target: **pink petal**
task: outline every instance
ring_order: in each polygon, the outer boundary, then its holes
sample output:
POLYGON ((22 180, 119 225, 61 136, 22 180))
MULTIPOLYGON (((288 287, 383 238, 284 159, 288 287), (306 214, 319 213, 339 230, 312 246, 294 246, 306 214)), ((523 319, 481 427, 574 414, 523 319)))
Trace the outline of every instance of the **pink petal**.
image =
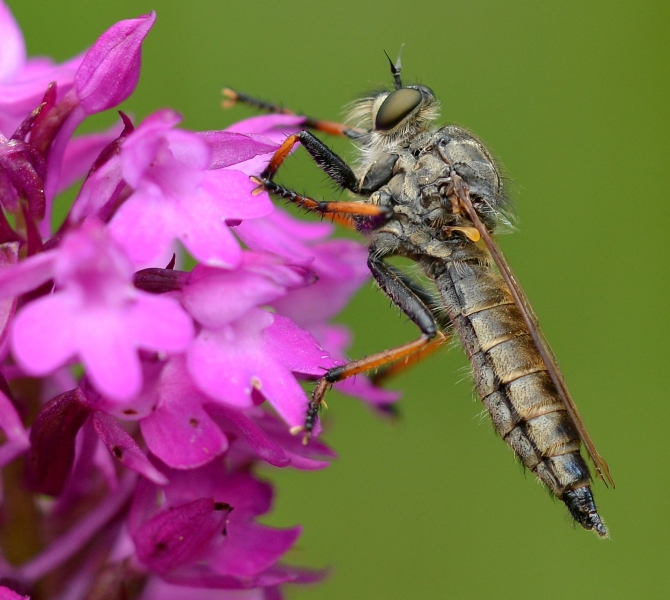
POLYGON ((293 131, 300 128, 305 121, 305 117, 291 115, 271 114, 269 115, 262 115, 249 118, 235 123, 226 129, 225 131, 248 134, 266 134, 274 130, 288 128, 293 131))
POLYGON ((221 169, 214 171, 208 171, 202 184, 203 190, 214 200, 213 205, 219 213, 219 218, 228 219, 255 219, 268 215, 274 211, 274 207, 267 194, 251 195, 257 186, 246 174, 234 169, 221 169))
POLYGON ((0 468, 12 461, 30 447, 29 437, 13 404, 10 400, 4 393, 0 392, 0 425, 5 435, 6 440, 0 448, 0 468))
POLYGON ((304 424, 308 401, 306 394, 289 370, 281 364, 266 357, 261 373, 255 376, 257 389, 273 407, 281 418, 291 427, 300 426, 304 424))
MULTIPOLYGON (((142 600, 267 600, 283 600, 281 596, 269 598, 267 594, 267 588, 261 588, 238 590, 226 590, 214 588, 192 587, 180 584, 171 584, 157 577, 151 577, 143 589, 142 600)), ((196 575, 195 587, 200 582, 196 575)))
POLYGON ((21 595, 4 586, 0 586, 0 600, 30 600, 30 597, 21 595))
POLYGON ((31 488, 46 494, 57 495, 61 493, 70 473, 75 458, 75 437, 91 411, 82 404, 82 392, 77 388, 53 398, 41 408, 32 427, 30 435, 31 449, 29 457, 26 463, 31 488))
POLYGON ((202 498, 189 503, 163 511, 152 518, 133 534, 138 558, 153 571, 164 573, 194 559, 192 555, 197 555, 204 544, 208 544, 215 535, 220 534, 231 508, 223 503, 216 503, 213 498, 202 498))
POLYGON ((149 115, 125 141, 122 148, 121 157, 124 179, 134 188, 138 188, 141 184, 142 179, 161 150, 168 145, 165 134, 182 121, 182 117, 176 112, 169 109, 163 109, 149 115))
POLYGON ((75 89, 83 107, 87 114, 93 114, 114 107, 126 99, 134 90, 139 78, 141 61, 141 44, 155 21, 155 12, 135 19, 120 21, 103 33, 86 55, 75 77, 75 89))
POLYGON ((73 306, 73 299, 63 291, 32 302, 24 307, 17 315, 14 322, 11 341, 13 353, 18 363, 27 373, 35 375, 47 375, 76 354, 77 350, 77 337, 73 330, 76 326, 72 314, 79 307, 73 306))
POLYGON ((0 2, 0 84, 12 82, 24 66, 26 59, 26 50, 21 30, 8 7, 4 2, 0 2))
POLYGON ((14 298, 38 287, 45 283, 54 276, 57 255, 57 251, 49 251, 41 253, 13 265, 7 253, 18 255, 18 244, 10 243, 5 246, 3 265, 0 269, 0 298, 14 298))
POLYGON ((60 193, 72 185, 87 174, 95 160, 106 146, 120 135, 124 125, 120 123, 115 125, 105 132, 82 135, 72 139, 65 150, 57 193, 60 193))
POLYGON ((73 205, 70 214, 71 221, 76 223, 87 217, 95 215, 111 200, 119 194, 122 189, 126 187, 126 183, 123 179, 120 161, 117 157, 112 157, 85 180, 73 205))
POLYGON ((128 468, 139 473, 158 485, 166 485, 169 479, 154 467, 133 439, 117 422, 114 418, 103 413, 97 411, 93 416, 93 426, 97 434, 113 456, 128 468))
POLYGON ((203 409, 197 396, 182 396, 172 393, 170 398, 162 403, 152 414, 140 421, 143 436, 151 452, 172 468, 181 469, 192 469, 206 464, 227 450, 229 442, 217 425, 203 409))
POLYGON ((290 462, 280 445, 274 441, 252 420, 244 415, 241 411, 231 408, 219 403, 212 403, 206 404, 206 409, 213 417, 224 419, 234 425, 235 430, 242 434, 258 458, 278 467, 286 467, 290 462))
POLYGON ((128 326, 134 333, 136 345, 145 349, 173 353, 185 350, 194 335, 194 331, 192 321, 177 301, 169 297, 154 295, 138 291, 131 313, 127 316, 128 326))
POLYGON ((336 366, 337 362, 333 360, 310 333, 296 325, 292 320, 281 315, 275 315, 272 325, 263 331, 265 346, 267 352, 274 357, 276 361, 280 362, 289 370, 293 372, 308 375, 322 376, 330 368, 336 366))
POLYGON ((211 561, 214 567, 219 573, 242 577, 254 576, 271 567, 295 544, 301 533, 301 527, 281 530, 253 523, 237 524, 233 518, 227 527, 228 535, 227 543, 222 544, 211 561))
POLYGON ((170 244, 174 238, 172 224, 177 218, 173 217, 174 207, 169 203, 164 202, 162 193, 158 187, 152 184, 145 185, 128 198, 116 213, 109 224, 108 229, 116 242, 135 263, 144 265, 157 258, 170 244))
POLYGON ((187 364, 194 381, 202 391, 213 398, 220 399, 233 406, 247 408, 253 406, 252 393, 257 377, 263 373, 265 360, 260 347, 262 330, 272 323, 274 315, 259 309, 252 309, 242 318, 215 331, 203 329, 189 349, 187 355, 187 364))
MULTIPOLYGON (((201 191, 196 198, 191 198, 195 205, 190 211, 182 210, 175 210, 171 217, 170 227, 174 236, 181 241, 194 258, 203 263, 212 266, 234 268, 239 264, 242 254, 239 244, 230 231, 214 199, 201 191)), ((181 206, 186 209, 186 201, 181 206)))
POLYGON ((82 361, 86 366, 88 375, 96 389, 113 400, 126 401, 137 395, 141 389, 142 377, 139 359, 135 343, 122 315, 103 310, 98 313, 91 310, 78 317, 77 322, 79 351, 82 361))
POLYGON ((194 273, 201 274, 206 268, 208 276, 200 278, 186 286, 182 295, 182 302, 191 315, 200 323, 208 328, 217 329, 238 319, 254 306, 265 304, 285 293, 285 288, 269 278, 241 269, 230 271, 199 266, 194 273))
POLYGON ((278 149, 280 145, 265 137, 257 134, 244 134, 227 131, 207 131, 196 133, 207 141, 213 152, 212 162, 209 169, 218 169, 240 163, 260 154, 272 153, 278 149))
POLYGON ((279 209, 275 209, 273 213, 266 217, 243 222, 235 228, 236 233, 249 248, 253 250, 271 252, 291 260, 293 263, 309 265, 314 261, 315 253, 305 242, 327 236, 333 231, 333 226, 329 223, 310 223, 300 222, 279 209))
MULTIPOLYGON (((0 295, 0 345, 1 347, 9 333, 10 321, 14 315, 16 308, 17 302, 15 298, 2 298, 0 295)), ((17 263, 19 246, 18 243, 11 242, 11 243, 0 244, 0 274, 3 267, 11 267, 17 263)))

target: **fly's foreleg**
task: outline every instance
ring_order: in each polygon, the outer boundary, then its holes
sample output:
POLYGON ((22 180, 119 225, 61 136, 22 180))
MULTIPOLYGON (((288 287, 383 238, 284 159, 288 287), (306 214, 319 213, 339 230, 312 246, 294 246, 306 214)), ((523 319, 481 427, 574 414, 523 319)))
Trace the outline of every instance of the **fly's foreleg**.
POLYGON ((225 98, 222 105, 226 109, 231 108, 238 102, 268 113, 289 115, 302 117, 304 119, 303 126, 307 128, 337 136, 353 138, 359 137, 363 132, 359 129, 346 126, 340 123, 328 121, 299 114, 278 104, 255 98, 246 94, 234 90, 230 88, 225 88, 221 91, 225 98))
POLYGON ((303 443, 308 443, 312 431, 316 424, 319 412, 325 393, 333 384, 358 374, 390 364, 419 352, 429 346, 438 334, 438 324, 431 310, 426 304, 405 281, 405 276, 379 259, 370 256, 368 260, 370 271, 382 290, 421 330, 422 334, 417 340, 373 355, 332 368, 318 381, 309 403, 304 426, 292 429, 293 433, 304 433, 303 443))
POLYGON ((316 200, 297 193, 275 182, 274 178, 278 170, 289 155, 294 146, 299 142, 303 144, 318 165, 339 185, 346 189, 355 191, 358 184, 354 173, 346 163, 310 132, 304 131, 289 136, 275 153, 266 168, 258 178, 251 178, 259 184, 259 190, 263 189, 300 207, 322 215, 356 215, 360 216, 388 218, 393 211, 388 207, 362 202, 348 202, 316 200))

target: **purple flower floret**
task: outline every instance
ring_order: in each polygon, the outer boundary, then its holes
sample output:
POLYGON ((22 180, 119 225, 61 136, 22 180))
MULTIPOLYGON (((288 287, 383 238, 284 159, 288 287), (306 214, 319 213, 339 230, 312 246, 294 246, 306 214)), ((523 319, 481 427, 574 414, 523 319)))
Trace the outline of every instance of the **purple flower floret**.
MULTIPOLYGON (((273 208, 266 194, 251 199, 251 191, 256 187, 243 172, 230 169, 209 170, 214 154, 205 137, 173 128, 181 119, 175 112, 165 110, 156 113, 144 121, 123 145, 120 158, 123 177, 134 192, 121 207, 109 225, 112 234, 137 264, 146 264, 164 252, 175 238, 181 241, 196 259, 206 264, 235 267, 242 256, 239 246, 225 221, 255 218, 268 214, 273 208)), ((259 142, 265 150, 270 142, 259 142)), ((250 138, 243 138, 245 144, 250 138)))
POLYGON ((12 339, 12 350, 20 366, 30 375, 46 375, 76 356, 80 358, 96 388, 110 398, 125 401, 139 393, 142 380, 138 349, 172 353, 184 351, 193 336, 192 322, 174 299, 146 293, 136 289, 132 283, 132 265, 98 222, 90 221, 64 238, 53 261, 53 274, 57 291, 25 306, 15 318, 12 339))
POLYGON ((129 530, 135 544, 138 561, 169 583, 238 589, 274 585, 296 578, 291 572, 274 566, 283 554, 292 547, 301 532, 299 527, 281 530, 255 523, 255 518, 271 510, 272 488, 243 471, 223 473, 219 461, 197 470, 167 472, 171 484, 160 489, 145 480, 138 485, 129 517, 129 530))

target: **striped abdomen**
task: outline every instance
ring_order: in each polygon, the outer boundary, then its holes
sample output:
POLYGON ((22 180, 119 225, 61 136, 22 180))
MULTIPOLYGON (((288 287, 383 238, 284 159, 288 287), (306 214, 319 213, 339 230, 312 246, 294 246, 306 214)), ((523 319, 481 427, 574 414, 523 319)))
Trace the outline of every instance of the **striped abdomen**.
POLYGON ((427 270, 434 279, 451 321, 471 362, 477 391, 490 414, 497 431, 530 470, 559 498, 564 501, 575 520, 587 529, 594 529, 601 537, 607 534, 595 506, 589 485, 591 480, 590 472, 580 453, 580 439, 575 429, 507 286, 497 272, 489 266, 490 258, 486 252, 477 246, 469 244, 455 252, 452 260, 429 265, 427 270))

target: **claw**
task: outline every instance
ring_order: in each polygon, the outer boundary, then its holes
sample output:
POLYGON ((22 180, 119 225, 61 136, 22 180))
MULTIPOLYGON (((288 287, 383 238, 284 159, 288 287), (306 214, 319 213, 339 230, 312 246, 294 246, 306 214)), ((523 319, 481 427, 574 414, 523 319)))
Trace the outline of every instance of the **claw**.
POLYGON ((238 99, 238 95, 235 91, 227 87, 222 89, 222 94, 226 99, 222 101, 221 106, 225 109, 229 109, 233 107, 237 103, 238 99))
POLYGON ((257 184, 257 187, 253 190, 252 191, 252 196, 256 196, 266 191, 266 188, 264 183, 262 180, 255 176, 250 176, 249 178, 252 182, 257 184))
POLYGON ((289 431, 292 435, 297 435, 301 433, 306 430, 305 426, 303 425, 298 425, 300 426, 295 426, 290 428, 289 431))

